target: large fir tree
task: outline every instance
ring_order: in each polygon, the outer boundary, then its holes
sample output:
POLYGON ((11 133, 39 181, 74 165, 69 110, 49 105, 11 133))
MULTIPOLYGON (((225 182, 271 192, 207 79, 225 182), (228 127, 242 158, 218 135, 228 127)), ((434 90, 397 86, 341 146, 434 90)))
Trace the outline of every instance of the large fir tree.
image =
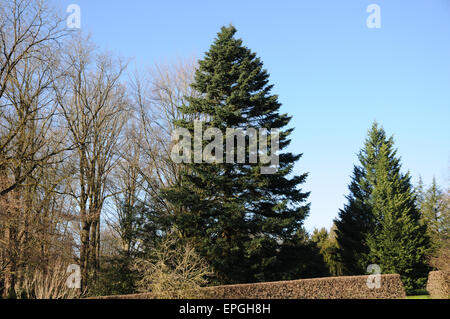
POLYGON ((369 264, 379 264, 383 273, 396 273, 400 274, 407 290, 421 288, 425 282, 428 269, 426 262, 426 255, 429 251, 430 244, 426 226, 420 222, 420 214, 415 203, 415 194, 411 184, 409 174, 402 174, 400 161, 393 146, 394 142, 392 137, 387 138, 384 130, 375 122, 370 131, 364 147, 359 154, 360 166, 355 167, 355 171, 350 187, 349 203, 340 211, 339 218, 336 222, 340 257, 348 274, 363 274, 369 264))
MULTIPOLYGON (((219 128, 224 134, 222 142, 225 146, 225 129, 230 128, 247 130, 251 128, 279 129, 279 166, 275 174, 261 174, 262 163, 249 163, 248 143, 246 147, 246 163, 228 163, 222 162, 189 164, 180 184, 165 192, 169 201, 184 209, 175 216, 175 224, 184 236, 195 240, 201 253, 212 265, 221 283, 238 283, 295 278, 301 276, 310 250, 304 247, 302 223, 309 211, 309 205, 304 203, 309 194, 298 189, 308 175, 292 175, 294 163, 302 156, 283 151, 290 143, 289 136, 293 130, 285 128, 291 119, 288 115, 279 113, 280 104, 276 96, 271 93, 272 87, 269 83, 269 76, 260 59, 238 39, 234 37, 236 30, 233 26, 223 27, 199 66, 192 86, 200 95, 189 99, 189 104, 181 109, 187 117, 203 119, 203 131, 211 127, 219 128)), ((193 122, 182 120, 176 122, 177 126, 185 128, 192 132, 194 128, 193 122)), ((308 269, 308 276, 319 275, 308 269)), ((227 150, 224 146, 224 160, 227 156, 227 150)))

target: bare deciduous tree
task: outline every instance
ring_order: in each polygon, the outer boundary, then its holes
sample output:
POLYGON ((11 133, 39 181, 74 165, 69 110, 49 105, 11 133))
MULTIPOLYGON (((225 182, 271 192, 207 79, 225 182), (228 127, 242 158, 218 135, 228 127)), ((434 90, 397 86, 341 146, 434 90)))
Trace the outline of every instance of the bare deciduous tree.
POLYGON ((128 102, 126 96, 125 88, 120 81, 125 65, 107 55, 96 55, 88 40, 79 36, 72 44, 67 54, 67 74, 64 84, 58 84, 58 103, 65 120, 67 130, 75 149, 73 156, 73 166, 75 175, 69 193, 77 202, 80 224, 80 263, 82 268, 83 282, 87 284, 90 273, 95 273, 99 266, 100 238, 100 219, 102 208, 106 198, 111 195, 108 191, 108 179, 118 160, 117 151, 123 127, 127 119, 128 102))
MULTIPOLYGON (((37 257, 35 249, 38 241, 44 237, 36 232, 38 222, 45 202, 40 202, 43 183, 48 185, 54 182, 49 179, 45 181, 41 179, 46 170, 56 163, 65 149, 63 145, 64 136, 54 129, 55 109, 53 84, 58 75, 56 71, 59 59, 59 40, 67 34, 62 25, 62 21, 52 9, 46 5, 46 1, 34 0, 15 0, 13 1, 0 1, 0 171, 2 182, 0 188, 0 201, 9 203, 12 196, 17 204, 14 209, 5 209, 0 227, 0 235, 4 245, 0 245, 6 265, 0 280, 3 284, 3 296, 9 295, 20 282, 24 274, 25 263, 31 264, 37 257)), ((48 188, 46 194, 52 196, 48 188)), ((56 224, 60 221, 55 218, 56 224)))
MULTIPOLYGON (((146 194, 145 201, 152 202, 153 207, 158 207, 160 214, 173 214, 175 209, 161 196, 161 189, 178 184, 180 180, 183 166, 173 162, 170 156, 173 144, 172 139, 172 133, 175 129, 174 121, 187 117, 180 112, 180 107, 188 103, 188 97, 198 94, 190 87, 193 80, 196 68, 195 58, 174 64, 164 64, 156 65, 145 73, 135 74, 131 85, 133 101, 138 120, 138 132, 136 142, 140 148, 141 166, 140 173, 145 183, 145 190, 146 194)), ((193 120, 196 115, 192 115, 193 120)))
POLYGON ((13 190, 24 182, 42 162, 54 155, 55 150, 48 149, 44 152, 40 152, 43 146, 42 141, 48 135, 43 135, 48 129, 53 114, 46 95, 51 87, 54 67, 57 60, 54 53, 58 51, 59 40, 67 34, 62 24, 62 19, 42 0, 14 0, 8 1, 0 0, 0 151, 0 168, 3 169, 9 165, 14 166, 14 179, 0 190, 0 196, 13 190), (35 129, 35 136, 24 136, 29 131, 35 129), (23 166, 20 160, 27 159, 30 165, 23 166), (10 154, 11 148, 21 153, 10 154))

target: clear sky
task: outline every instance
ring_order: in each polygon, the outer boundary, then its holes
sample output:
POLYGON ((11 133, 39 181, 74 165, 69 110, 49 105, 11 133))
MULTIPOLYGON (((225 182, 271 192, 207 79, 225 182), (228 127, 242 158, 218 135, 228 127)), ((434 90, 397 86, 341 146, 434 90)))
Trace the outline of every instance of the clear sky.
POLYGON ((120 1, 98 0, 62 0, 57 3, 63 9, 71 3, 80 5, 82 28, 100 48, 109 50, 121 56, 131 58, 140 66, 195 56, 201 58, 210 45, 222 25, 233 24, 246 45, 258 54, 270 74, 284 112, 293 115, 291 126, 295 127, 290 151, 305 154, 295 167, 298 173, 309 172, 309 178, 303 189, 310 191, 311 212, 304 225, 310 231, 315 227, 330 227, 339 209, 343 207, 353 165, 357 160, 356 156, 373 121, 377 120, 389 134, 394 136, 404 171, 409 170, 415 183, 419 175, 429 184, 434 176, 443 187, 449 184, 450 164, 450 0, 324 0, 266 1, 260 0, 194 1, 159 1, 137 0, 120 1), (370 15, 366 10, 370 4, 378 4, 381 10, 381 29, 369 29, 365 22, 370 15))

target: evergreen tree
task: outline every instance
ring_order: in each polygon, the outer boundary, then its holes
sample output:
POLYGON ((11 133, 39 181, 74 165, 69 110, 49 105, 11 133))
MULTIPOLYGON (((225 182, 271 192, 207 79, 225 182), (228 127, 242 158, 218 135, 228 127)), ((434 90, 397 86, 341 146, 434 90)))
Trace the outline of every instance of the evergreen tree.
POLYGON ((439 221, 439 229, 436 248, 431 257, 431 265, 437 269, 445 272, 450 273, 450 211, 450 189, 448 189, 446 193, 443 194, 442 199, 440 210, 439 221))
MULTIPOLYGON (((384 130, 374 123, 365 144, 364 148, 360 153, 359 158, 362 165, 355 169, 360 173, 359 179, 353 180, 352 185, 357 186, 354 192, 349 197, 358 199, 357 209, 352 209, 351 203, 340 213, 340 219, 337 223, 338 231, 338 240, 341 255, 345 256, 346 250, 352 248, 345 244, 349 242, 345 235, 353 233, 347 229, 353 224, 346 222, 360 219, 365 222, 363 230, 357 234, 361 241, 353 248, 359 268, 359 273, 363 273, 368 264, 379 264, 383 273, 399 273, 407 290, 417 289, 423 287, 428 270, 426 263, 426 256, 429 251, 430 243, 426 226, 420 223, 420 214, 416 205, 416 198, 410 180, 409 174, 402 174, 400 161, 393 147, 394 142, 392 137, 387 138, 384 130)), ((352 266, 347 264, 347 270, 352 266)))
POLYGON ((444 215, 444 210, 445 204, 444 199, 444 195, 442 191, 437 184, 435 178, 433 178, 432 183, 429 188, 424 191, 422 185, 422 192, 420 192, 420 179, 419 182, 419 186, 417 187, 418 199, 418 207, 420 211, 421 215, 421 222, 427 225, 429 235, 433 240, 436 245, 439 240, 439 235, 441 231, 441 226, 444 215))
POLYGON ((432 183, 428 188, 423 187, 423 182, 419 181, 416 191, 418 199, 418 208, 421 214, 421 222, 427 226, 428 234, 432 241, 432 252, 430 252, 430 263, 434 268, 448 272, 450 268, 449 259, 450 253, 450 216, 449 193, 445 194, 437 184, 434 177, 432 183))
POLYGON ((369 200, 373 185, 368 181, 367 173, 376 162, 378 151, 385 139, 384 133, 376 129, 370 132, 370 136, 366 139, 364 148, 359 152, 358 157, 360 164, 354 166, 353 173, 349 187, 350 194, 346 196, 348 202, 339 212, 338 218, 333 222, 336 226, 336 239, 338 243, 337 258, 341 265, 341 270, 344 275, 348 275, 365 274, 368 265, 365 257, 369 251, 366 241, 367 235, 373 231, 374 225, 374 218, 369 200))
MULTIPOLYGON (((299 264, 308 258, 301 255, 304 244, 302 240, 302 224, 309 211, 309 205, 303 204, 309 194, 301 191, 298 186, 305 181, 307 175, 292 176, 293 164, 302 156, 282 151, 289 145, 292 129, 284 129, 290 120, 289 116, 279 113, 280 104, 276 95, 270 94, 273 86, 268 84, 269 75, 257 55, 243 45, 241 40, 234 37, 236 29, 232 26, 222 28, 215 41, 199 65, 192 88, 199 92, 199 97, 188 98, 189 104, 182 108, 182 112, 189 117, 203 119, 203 132, 209 128, 219 128, 224 134, 220 144, 225 145, 225 128, 242 129, 247 132, 252 128, 279 129, 279 166, 275 174, 262 174, 261 169, 264 165, 259 159, 256 164, 249 161, 250 148, 246 142, 245 162, 226 163, 217 159, 212 163, 189 163, 181 184, 166 191, 167 200, 182 208, 182 213, 175 214, 174 222, 184 236, 196 240, 198 251, 212 264, 220 283, 238 283, 295 278, 302 276, 299 264)), ((174 124, 193 132, 194 126, 193 122, 180 120, 174 124)), ((230 154, 224 146, 224 159, 230 154)))
POLYGON ((311 239, 316 245, 320 249, 320 254, 323 258, 326 265, 329 273, 334 276, 338 276, 342 275, 341 263, 339 261, 337 257, 336 225, 332 225, 329 233, 326 228, 314 229, 311 239))
POLYGON ((419 179, 417 184, 415 187, 416 199, 416 203, 417 209, 421 210, 422 203, 424 202, 425 196, 425 186, 423 180, 421 176, 419 176, 419 179))

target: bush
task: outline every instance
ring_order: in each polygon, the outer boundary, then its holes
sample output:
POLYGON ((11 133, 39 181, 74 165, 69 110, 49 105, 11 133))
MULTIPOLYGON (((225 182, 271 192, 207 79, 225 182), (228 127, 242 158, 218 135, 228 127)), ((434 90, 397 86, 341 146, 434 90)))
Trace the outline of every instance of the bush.
POLYGON ((194 248, 191 244, 187 243, 180 245, 174 235, 170 235, 162 241, 154 251, 154 255, 152 259, 137 259, 133 268, 140 274, 137 284, 139 291, 144 292, 151 292, 153 298, 162 299, 200 298, 202 295, 201 287, 207 284, 207 277, 212 274, 206 262, 196 252, 194 248))
POLYGON ((107 256, 102 258, 101 266, 95 278, 91 282, 89 289, 89 295, 92 296, 117 295, 130 294, 136 292, 136 287, 135 283, 137 279, 136 271, 132 271, 133 263, 130 257, 123 254, 119 254, 115 256, 107 256))
POLYGON ((81 297, 80 289, 69 288, 66 283, 69 275, 66 271, 67 269, 66 264, 61 261, 57 261, 45 271, 41 269, 37 269, 25 273, 22 281, 15 286, 15 295, 20 299, 73 299, 81 297))

